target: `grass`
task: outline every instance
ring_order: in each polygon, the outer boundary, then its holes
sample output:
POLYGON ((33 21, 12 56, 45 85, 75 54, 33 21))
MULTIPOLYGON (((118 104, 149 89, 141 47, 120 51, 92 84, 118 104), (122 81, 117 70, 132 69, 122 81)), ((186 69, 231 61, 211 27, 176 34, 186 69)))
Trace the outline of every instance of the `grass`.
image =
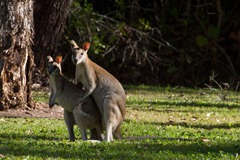
MULTIPOLYGON (((2 159, 227 159, 239 159, 240 149, 240 109, 239 105, 240 99, 240 93, 231 91, 227 91, 204 89, 195 89, 147 86, 124 86, 127 93, 127 113, 126 120, 122 126, 122 130, 125 140, 118 140, 111 143, 102 142, 98 143, 85 142, 81 141, 79 133, 75 127, 78 139, 74 142, 69 142, 66 127, 63 120, 51 119, 44 118, 40 119, 34 118, 0 118, 0 157, 5 157, 2 159), (224 100, 221 94, 226 94, 224 100)), ((45 93, 35 93, 35 100, 44 102, 48 101, 45 93)))

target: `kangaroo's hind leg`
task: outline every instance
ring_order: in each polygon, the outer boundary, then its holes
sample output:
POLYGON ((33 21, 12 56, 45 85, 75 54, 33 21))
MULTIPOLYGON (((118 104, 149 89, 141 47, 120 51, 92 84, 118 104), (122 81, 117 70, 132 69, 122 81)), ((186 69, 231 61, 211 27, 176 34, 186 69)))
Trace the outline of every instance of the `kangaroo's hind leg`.
MULTIPOLYGON (((122 115, 120 110, 117 104, 117 99, 114 95, 113 97, 114 94, 109 94, 111 95, 106 96, 103 103, 103 118, 104 124, 106 129, 105 140, 106 141, 108 142, 113 141, 113 133, 117 128, 122 121, 122 115)), ((121 128, 117 129, 120 130, 120 129, 121 128)))
POLYGON ((119 124, 115 130, 113 134, 114 136, 114 138, 118 139, 122 139, 121 130, 120 126, 121 128, 121 124, 119 124))

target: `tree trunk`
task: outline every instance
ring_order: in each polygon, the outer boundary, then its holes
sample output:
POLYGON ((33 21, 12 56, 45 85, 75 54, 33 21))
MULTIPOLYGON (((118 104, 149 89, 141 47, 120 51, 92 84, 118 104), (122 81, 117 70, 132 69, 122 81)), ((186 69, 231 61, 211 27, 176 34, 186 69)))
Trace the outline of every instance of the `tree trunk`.
POLYGON ((36 66, 41 69, 44 68, 45 62, 47 55, 55 55, 57 51, 57 48, 58 42, 62 35, 69 10, 70 6, 71 0, 63 0, 59 1, 53 0, 36 0, 34 6, 34 16, 35 34, 33 50, 34 51, 35 61, 36 66))
POLYGON ((0 76, 0 110, 5 110, 9 108, 16 108, 33 107, 31 91, 31 87, 33 62, 32 42, 33 34, 33 0, 0 0, 0 7, 1 8, 0 15, 0 76))

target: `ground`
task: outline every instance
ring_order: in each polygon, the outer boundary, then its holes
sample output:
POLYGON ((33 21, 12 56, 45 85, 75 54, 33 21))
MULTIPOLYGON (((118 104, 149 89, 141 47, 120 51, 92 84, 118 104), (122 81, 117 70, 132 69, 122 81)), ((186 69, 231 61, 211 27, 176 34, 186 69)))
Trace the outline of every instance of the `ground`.
POLYGON ((62 119, 63 117, 63 108, 59 106, 54 106, 54 107, 50 109, 48 106, 48 104, 40 102, 37 102, 36 105, 35 109, 30 109, 32 108, 26 109, 10 109, 6 111, 0 111, 0 117, 29 117, 46 118, 55 118, 62 119))
MULTIPOLYGON (((52 118, 63 119, 63 108, 60 106, 56 106, 56 105, 50 109, 47 103, 39 102, 35 102, 35 108, 33 109, 29 108, 25 109, 9 109, 5 111, 0 111, 0 117, 28 117, 45 118, 52 118)), ((49 91, 50 93, 49 88, 46 84, 43 86, 39 83, 34 83, 33 86, 33 90, 37 91, 46 92, 46 95, 49 91)), ((41 81, 47 81, 42 79, 41 79, 41 81)))

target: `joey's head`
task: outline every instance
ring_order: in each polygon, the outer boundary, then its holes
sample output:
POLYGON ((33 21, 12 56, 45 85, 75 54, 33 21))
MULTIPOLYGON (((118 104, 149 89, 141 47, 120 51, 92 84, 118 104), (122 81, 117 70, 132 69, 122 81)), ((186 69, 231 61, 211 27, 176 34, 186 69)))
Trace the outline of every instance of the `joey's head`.
POLYGON ((90 43, 88 42, 83 43, 83 44, 82 48, 79 47, 74 40, 71 40, 71 47, 74 53, 72 56, 72 60, 74 64, 80 64, 85 62, 88 57, 87 53, 90 47, 90 43))
POLYGON ((52 60, 54 59, 50 56, 47 56, 47 67, 46 65, 47 69, 47 72, 50 76, 59 75, 59 74, 62 75, 61 64, 62 60, 63 59, 59 57, 61 56, 56 56, 55 61, 52 60))

